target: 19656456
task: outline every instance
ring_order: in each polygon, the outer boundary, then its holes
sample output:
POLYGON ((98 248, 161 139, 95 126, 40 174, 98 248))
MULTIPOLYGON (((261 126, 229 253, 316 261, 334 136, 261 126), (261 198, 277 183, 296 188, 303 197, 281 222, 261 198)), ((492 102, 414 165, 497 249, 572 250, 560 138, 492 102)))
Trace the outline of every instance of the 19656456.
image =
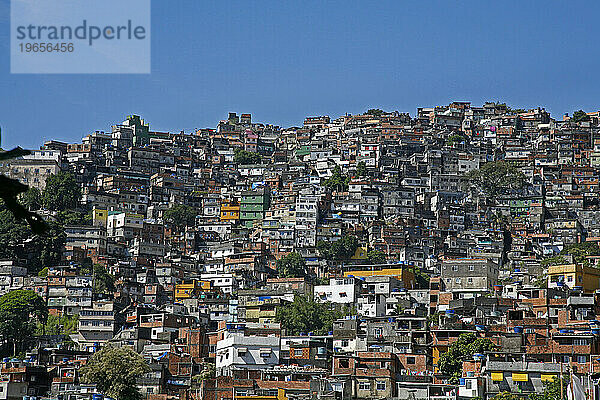
POLYGON ((19 43, 19 48, 21 52, 45 52, 49 53, 54 52, 74 52, 74 47, 73 43, 31 43, 27 42, 25 43, 19 43))

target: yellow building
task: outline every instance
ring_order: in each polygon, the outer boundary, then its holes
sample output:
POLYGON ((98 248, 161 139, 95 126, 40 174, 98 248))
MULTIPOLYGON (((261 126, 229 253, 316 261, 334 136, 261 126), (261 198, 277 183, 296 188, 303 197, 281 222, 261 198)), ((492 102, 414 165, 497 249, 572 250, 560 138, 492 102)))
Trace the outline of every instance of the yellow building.
POLYGON ((200 293, 204 291, 208 291, 212 290, 212 281, 191 280, 180 284, 175 284, 175 300, 193 298, 197 297, 200 293))
POLYGON ((585 292, 593 292, 600 288, 600 269, 579 264, 567 264, 565 265, 560 265, 550 266, 548 269, 548 287, 553 288, 565 286, 572 288, 577 286, 582 287, 585 292))
POLYGON ((403 282, 404 288, 411 289, 415 287, 415 277, 413 272, 407 268, 383 268, 385 269, 373 270, 357 270, 344 272, 344 276, 366 277, 373 276, 389 276, 394 277, 399 280, 403 282))
POLYGON ((94 207, 92 213, 93 226, 102 226, 106 227, 107 226, 107 222, 108 212, 106 209, 101 209, 94 207))
POLYGON ((225 201, 221 204, 220 217, 220 221, 236 221, 240 219, 240 204, 235 201, 225 201))

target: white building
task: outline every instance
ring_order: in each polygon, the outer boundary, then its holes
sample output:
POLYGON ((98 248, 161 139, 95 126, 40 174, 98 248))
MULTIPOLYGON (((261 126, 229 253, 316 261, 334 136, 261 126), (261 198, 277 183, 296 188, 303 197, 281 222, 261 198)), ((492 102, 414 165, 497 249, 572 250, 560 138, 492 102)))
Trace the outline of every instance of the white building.
POLYGON ((258 370, 262 369, 266 369, 279 364, 280 356, 280 338, 273 336, 262 337, 260 336, 244 336, 241 334, 228 334, 226 338, 217 342, 216 353, 216 362, 217 376, 231 376, 233 370, 240 369, 258 370))
POLYGON ((329 302, 343 304, 355 303, 359 294, 361 285, 361 281, 353 277, 344 277, 340 278, 334 278, 330 279, 329 285, 320 285, 314 287, 314 295, 315 301, 322 302, 329 302))
POLYGON ((201 280, 206 280, 212 282, 212 287, 219 289, 224 293, 233 293, 234 289, 238 287, 237 281, 234 275, 230 273, 206 273, 201 275, 201 280))

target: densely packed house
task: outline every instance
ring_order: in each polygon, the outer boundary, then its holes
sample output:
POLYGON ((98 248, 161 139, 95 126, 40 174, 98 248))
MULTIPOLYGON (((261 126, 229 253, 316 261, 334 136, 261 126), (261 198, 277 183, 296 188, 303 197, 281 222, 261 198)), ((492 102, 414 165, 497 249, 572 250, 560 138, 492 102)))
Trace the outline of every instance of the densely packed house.
POLYGON ((415 118, 405 113, 371 110, 361 115, 307 117, 302 126, 286 128, 252 121, 251 115, 231 113, 214 128, 178 133, 154 131, 136 114, 106 131, 92 132, 79 143, 47 142, 32 154, 0 165, 1 172, 42 190, 48 177, 61 171, 72 173, 81 189, 80 208, 90 220, 66 225, 61 262, 40 275, 29 272, 27 259, 0 260, 0 293, 29 288, 44 298, 51 316, 76 317, 76 328, 68 335, 41 335, 23 357, 2 360, 0 398, 47 397, 68 399, 99 398, 98 389, 80 379, 79 368, 103 346, 128 346, 143 356, 152 370, 138 379, 138 388, 146 399, 426 399, 491 398, 505 391, 526 397, 568 374, 578 376, 591 397, 600 377, 600 247, 600 112, 553 118, 544 109, 514 110, 504 104, 456 102, 449 105, 418 109, 415 118), (84 266, 100 267, 115 280, 109 290, 96 290, 101 277, 84 266), (299 326, 289 312, 302 313, 301 300, 310 306, 309 322, 299 326), (486 341, 485 350, 468 352, 468 344, 486 341), (318 326, 318 312, 331 317, 318 326))

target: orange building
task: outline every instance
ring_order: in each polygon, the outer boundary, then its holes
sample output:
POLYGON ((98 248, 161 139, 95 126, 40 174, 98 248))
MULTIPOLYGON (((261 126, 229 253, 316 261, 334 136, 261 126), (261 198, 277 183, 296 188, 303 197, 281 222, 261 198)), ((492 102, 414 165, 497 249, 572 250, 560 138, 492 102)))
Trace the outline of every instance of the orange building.
POLYGON ((235 200, 226 200, 221 203, 220 221, 232 221, 234 222, 240 220, 240 204, 235 200))

